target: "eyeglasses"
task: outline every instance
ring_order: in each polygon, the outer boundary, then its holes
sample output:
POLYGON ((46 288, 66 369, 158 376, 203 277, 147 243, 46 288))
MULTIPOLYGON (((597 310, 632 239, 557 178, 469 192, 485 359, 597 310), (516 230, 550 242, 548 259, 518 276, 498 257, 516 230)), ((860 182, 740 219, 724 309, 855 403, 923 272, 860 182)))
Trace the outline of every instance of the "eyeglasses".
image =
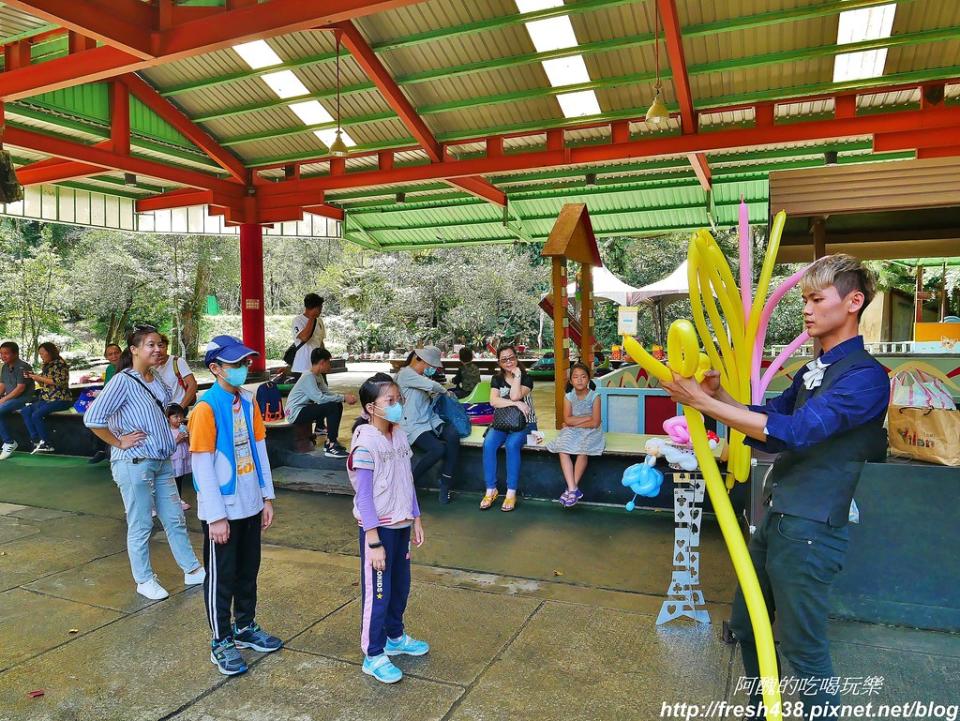
POLYGON ((509 355, 511 356, 504 356, 500 358, 500 362, 502 363, 507 362, 513 362, 517 361, 517 356, 513 355, 509 355))
POLYGON ((248 357, 233 363, 229 363, 224 361, 218 361, 222 366, 237 367, 250 367, 253 361, 254 360, 248 357))

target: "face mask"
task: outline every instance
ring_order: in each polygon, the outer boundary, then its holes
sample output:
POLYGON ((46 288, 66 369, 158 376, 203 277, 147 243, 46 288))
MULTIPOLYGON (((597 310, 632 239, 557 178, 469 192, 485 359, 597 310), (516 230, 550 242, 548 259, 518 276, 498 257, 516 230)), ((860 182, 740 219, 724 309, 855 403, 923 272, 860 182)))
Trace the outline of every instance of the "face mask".
POLYGON ((431 377, 435 375, 436 369, 435 367, 431 366, 427 366, 424 371, 424 375, 428 377, 431 377))
POLYGON ((239 366, 241 367, 230 368, 226 368, 223 378, 228 384, 235 387, 239 387, 243 385, 247 378, 248 370, 247 366, 239 366))
POLYGON ((400 423, 403 417, 403 405, 400 403, 395 403, 382 410, 384 411, 382 413, 378 413, 375 406, 375 414, 394 424, 400 423))

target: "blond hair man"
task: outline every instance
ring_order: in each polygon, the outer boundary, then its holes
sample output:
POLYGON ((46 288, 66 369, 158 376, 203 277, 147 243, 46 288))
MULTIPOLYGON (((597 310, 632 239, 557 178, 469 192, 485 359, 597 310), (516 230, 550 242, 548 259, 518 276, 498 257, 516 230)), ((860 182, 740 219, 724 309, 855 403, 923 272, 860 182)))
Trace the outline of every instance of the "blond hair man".
MULTIPOLYGON (((664 386, 676 400, 745 433, 753 447, 779 454, 766 481, 766 512, 751 541, 750 552, 771 617, 776 617, 779 649, 810 693, 801 695, 806 719, 817 706, 817 719, 836 719, 840 715, 839 696, 826 680, 834 676, 827 635, 830 586, 842 566, 848 546, 848 512, 864 461, 882 460, 887 449, 883 426, 889 394, 889 379, 883 367, 865 351, 858 320, 876 292, 873 274, 855 257, 839 254, 821 258, 811 265, 801 280, 804 324, 809 335, 819 341, 823 352, 797 373, 787 391, 761 406, 740 405, 719 385, 719 375, 713 371, 702 383, 678 377, 664 386)), ((745 675, 752 680, 760 676, 750 620, 740 590, 736 591, 730 626, 741 646, 745 675)), ((749 699, 756 708, 761 704, 761 686, 757 682, 749 699)))

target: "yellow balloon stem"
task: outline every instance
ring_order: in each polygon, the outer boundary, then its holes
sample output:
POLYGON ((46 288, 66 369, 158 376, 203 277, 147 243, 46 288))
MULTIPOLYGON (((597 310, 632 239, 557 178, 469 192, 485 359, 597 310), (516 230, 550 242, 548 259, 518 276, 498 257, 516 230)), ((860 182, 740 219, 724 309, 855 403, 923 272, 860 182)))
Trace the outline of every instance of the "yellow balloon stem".
MULTIPOLYGON (((769 615, 749 553, 730 503, 725 484, 709 445, 702 415, 694 409, 684 406, 684 413, 697 459, 750 616, 758 657, 764 701, 769 721, 782 721, 777 661, 769 615)), ((634 337, 626 336, 623 345, 628 354, 652 376, 664 383, 673 379, 670 367, 686 378, 700 376, 700 381, 706 371, 703 366, 703 356, 700 352, 696 329, 690 321, 680 321, 672 323, 668 336, 668 359, 670 368, 651 356, 634 337)), ((749 471, 749 449, 741 443, 730 445, 728 467, 735 466, 727 476, 736 475, 736 465, 742 465, 745 456, 749 471)))

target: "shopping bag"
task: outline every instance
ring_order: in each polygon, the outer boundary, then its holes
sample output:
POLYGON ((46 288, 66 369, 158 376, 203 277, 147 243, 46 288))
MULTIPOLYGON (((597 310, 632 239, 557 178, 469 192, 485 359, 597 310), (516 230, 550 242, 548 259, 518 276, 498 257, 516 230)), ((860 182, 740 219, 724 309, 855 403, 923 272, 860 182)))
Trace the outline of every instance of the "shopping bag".
POLYGON ((920 408, 891 405, 888 414, 888 435, 892 455, 949 466, 960 466, 960 411, 937 408, 920 408))

